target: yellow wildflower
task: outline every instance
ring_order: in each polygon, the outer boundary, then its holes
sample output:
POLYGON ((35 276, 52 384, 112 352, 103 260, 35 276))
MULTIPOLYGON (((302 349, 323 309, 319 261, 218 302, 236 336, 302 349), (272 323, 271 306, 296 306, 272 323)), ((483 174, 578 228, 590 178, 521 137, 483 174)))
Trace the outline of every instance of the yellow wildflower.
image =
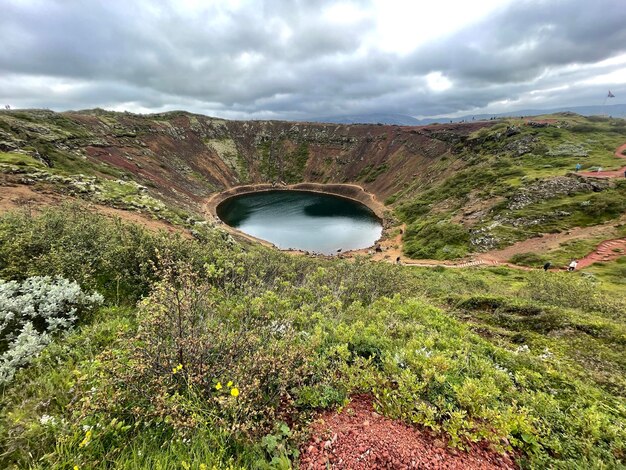
POLYGON ((92 434, 92 430, 90 428, 86 433, 84 438, 79 445, 79 448, 82 448, 88 445, 90 442, 92 434))
POLYGON ((221 382, 218 382, 215 386, 216 390, 221 390, 222 388, 221 382))
POLYGON ((228 388, 232 387, 233 383, 234 382, 230 381, 227 383, 227 387, 230 387, 228 388))
POLYGON ((239 392, 238 388, 234 387, 233 387, 230 392, 230 393, 233 397, 237 397, 239 394, 239 392))
POLYGON ((79 470, 79 469, 78 465, 74 465, 73 470, 79 470))
POLYGON ((207 470, 207 468, 206 464, 202 463, 201 463, 199 467, 199 470, 207 470))

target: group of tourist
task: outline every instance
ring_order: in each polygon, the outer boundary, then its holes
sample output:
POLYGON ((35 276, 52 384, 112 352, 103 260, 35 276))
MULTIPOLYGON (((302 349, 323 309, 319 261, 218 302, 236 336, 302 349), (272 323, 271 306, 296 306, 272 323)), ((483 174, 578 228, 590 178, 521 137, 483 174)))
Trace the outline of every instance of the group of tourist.
MULTIPOLYGON (((573 259, 568 266, 567 270, 571 272, 572 271, 576 270, 578 264, 578 260, 574 259, 573 259)), ((543 267, 544 271, 548 271, 551 268, 552 264, 551 262, 546 262, 543 267)))

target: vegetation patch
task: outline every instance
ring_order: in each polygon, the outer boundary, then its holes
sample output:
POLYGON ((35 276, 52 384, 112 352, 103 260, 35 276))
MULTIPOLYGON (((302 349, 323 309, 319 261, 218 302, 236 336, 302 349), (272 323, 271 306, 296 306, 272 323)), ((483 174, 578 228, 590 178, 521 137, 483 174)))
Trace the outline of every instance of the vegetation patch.
MULTIPOLYGON (((463 221, 471 214, 465 214, 470 198, 473 206, 486 208, 477 221, 469 218, 468 223, 476 233, 467 245, 465 251, 479 251, 506 246, 539 234, 566 230, 573 227, 595 225, 618 217, 626 211, 623 181, 616 181, 601 191, 585 195, 581 193, 586 182, 564 185, 568 180, 564 175, 575 170, 577 163, 584 169, 616 167, 620 163, 614 156, 614 150, 626 140, 626 130, 621 119, 595 120, 578 116, 558 116, 555 124, 537 127, 520 120, 509 119, 490 127, 483 128, 455 147, 455 164, 459 169, 443 178, 424 182, 419 178, 387 199, 386 204, 395 204, 396 215, 409 226, 425 219, 435 222, 446 222, 453 218, 463 221), (522 194, 530 201, 528 205, 511 210, 522 194)), ((405 250, 408 256, 422 256, 418 249, 405 250)), ((410 243, 411 232, 407 231, 404 241, 410 243)))
POLYGON ((35 216, 19 212, 0 217, 0 278, 20 281, 34 275, 60 275, 103 294, 106 305, 89 315, 77 315, 78 329, 52 342, 30 366, 20 370, 3 390, 0 410, 2 466, 105 468, 166 464, 229 467, 288 466, 296 460, 312 411, 341 405, 351 393, 370 393, 380 414, 441 433, 452 446, 465 447, 469 441, 482 441, 501 451, 516 450, 522 467, 570 466, 584 459, 592 465, 620 466, 625 458, 626 435, 622 425, 626 417, 623 298, 601 295, 596 281, 574 273, 528 273, 499 268, 480 270, 430 270, 359 261, 329 261, 290 256, 258 246, 241 247, 221 232, 204 227, 197 232, 198 241, 176 238, 105 220, 83 210, 64 208, 35 216))
POLYGON ((463 227, 457 224, 440 221, 436 223, 433 219, 415 223, 408 226, 404 238, 405 241, 403 249, 406 255, 413 258, 430 259, 451 259, 463 257, 468 251, 468 245, 470 236, 467 230, 463 227))
POLYGON ((368 165, 363 168, 359 173, 356 178, 356 179, 365 183, 371 183, 375 181, 381 175, 388 171, 389 168, 387 163, 384 163, 375 167, 372 165, 368 165))

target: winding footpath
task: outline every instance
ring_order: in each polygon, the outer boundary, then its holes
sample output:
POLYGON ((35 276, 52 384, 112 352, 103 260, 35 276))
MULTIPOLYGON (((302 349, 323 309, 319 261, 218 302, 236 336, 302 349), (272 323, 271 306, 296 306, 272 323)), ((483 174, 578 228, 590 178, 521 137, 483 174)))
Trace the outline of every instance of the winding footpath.
POLYGON ((584 268, 596 262, 606 262, 614 260, 622 256, 626 256, 626 238, 622 238, 618 239, 608 240, 599 244, 594 251, 589 254, 579 261, 578 269, 584 268))
MULTIPOLYGON (((393 239, 386 242, 385 252, 375 254, 374 259, 382 261, 394 262, 399 259, 402 264, 408 266, 427 267, 462 268, 481 266, 506 266, 517 269, 524 270, 537 269, 513 264, 506 262, 515 254, 539 252, 557 248, 566 241, 601 235, 607 228, 614 225, 615 221, 597 226, 572 229, 564 233, 546 234, 540 237, 522 241, 500 250, 495 250, 466 259, 455 261, 413 260, 402 255, 402 234, 398 235, 393 239)), ((602 242, 590 253, 578 260, 577 269, 582 269, 596 262, 609 262, 626 255, 626 237, 606 240, 602 242)), ((626 165, 617 170, 577 172, 584 177, 609 179, 625 177, 626 165)), ((617 148, 614 153, 615 157, 626 160, 626 142, 617 148)), ((406 230, 406 226, 402 225, 402 233, 406 230)), ((566 265, 562 269, 567 269, 566 265)))

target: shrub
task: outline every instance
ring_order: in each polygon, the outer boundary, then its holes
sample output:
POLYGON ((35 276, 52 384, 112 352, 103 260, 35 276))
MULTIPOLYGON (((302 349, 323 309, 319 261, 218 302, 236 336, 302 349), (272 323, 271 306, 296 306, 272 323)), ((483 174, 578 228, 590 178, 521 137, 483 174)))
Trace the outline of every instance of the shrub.
POLYGON ((404 204, 399 207, 396 212, 401 219, 405 221, 414 221, 419 217, 428 213, 431 209, 431 205, 428 201, 416 200, 404 204))
POLYGON ((59 276, 77 281, 81 286, 102 293, 108 302, 117 304, 122 303, 133 305, 141 298, 149 293, 150 286, 157 279, 156 270, 159 266, 158 252, 165 253, 172 259, 188 260, 199 273, 207 262, 221 260, 234 251, 234 243, 224 233, 201 226, 194 228, 194 237, 201 243, 195 243, 179 234, 149 232, 138 225, 123 223, 118 219, 110 219, 92 212, 81 204, 68 204, 57 208, 47 208, 38 215, 33 215, 27 212, 14 212, 0 216, 0 278, 19 280, 35 275, 59 276))
POLYGON ((592 279, 571 273, 559 272, 547 276, 543 273, 530 273, 524 293, 530 299, 543 302, 547 304, 565 308, 579 308, 585 311, 597 311, 617 315, 623 313, 624 303, 610 298, 598 291, 596 282, 592 279))
POLYGON ((414 258, 451 259, 461 257, 467 254, 470 237, 468 231, 460 225, 447 222, 432 223, 432 221, 425 221, 425 222, 413 224, 408 227, 405 236, 405 244, 404 251, 409 257, 414 258))
MULTIPOLYGON (((291 323, 275 315, 266 305, 263 298, 247 303, 229 303, 220 291, 194 273, 188 265, 168 264, 162 272, 162 280, 156 283, 150 296, 141 302, 139 312, 140 320, 138 333, 129 352, 129 359, 114 360, 110 367, 113 372, 111 379, 119 394, 113 403, 105 394, 99 398, 101 406, 124 414, 119 418, 136 422, 166 419, 175 428, 184 431, 209 423, 236 435, 258 436, 270 431, 282 414, 292 411, 295 405, 290 392, 307 382, 310 373, 307 357, 313 353, 297 335, 291 323)), ((273 303, 270 295, 267 306, 273 303)))
POLYGON ((591 125, 593 124, 579 123, 581 124, 577 124, 570 127, 570 131, 574 133, 588 133, 597 132, 598 130, 597 126, 591 125))
POLYGON ((96 293, 89 295, 84 293, 78 284, 61 278, 52 279, 48 277, 31 277, 20 283, 16 281, 7 282, 0 280, 0 354, 0 386, 8 384, 12 379, 17 369, 29 363, 50 342, 53 335, 71 329, 77 320, 102 303, 103 297, 96 293))
POLYGON ((626 210, 626 200, 625 195, 626 191, 621 191, 607 191, 602 193, 594 194, 590 199, 590 203, 581 207, 582 212, 587 215, 592 217, 596 220, 601 221, 618 217, 626 210))

